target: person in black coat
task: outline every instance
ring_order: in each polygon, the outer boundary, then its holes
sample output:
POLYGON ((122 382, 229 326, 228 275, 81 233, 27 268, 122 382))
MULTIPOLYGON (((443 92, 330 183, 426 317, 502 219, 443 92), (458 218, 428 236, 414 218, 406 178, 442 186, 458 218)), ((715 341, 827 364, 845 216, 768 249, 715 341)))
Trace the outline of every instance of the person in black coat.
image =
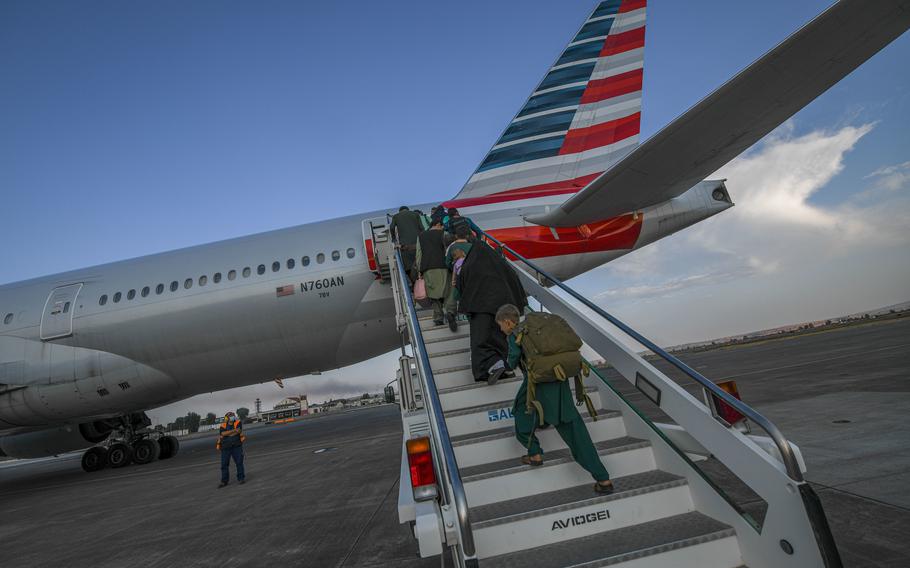
POLYGON ((504 362, 508 348, 507 339, 495 321, 495 313, 503 304, 513 304, 522 310, 527 304, 527 296, 514 269, 499 253, 483 242, 478 240, 474 244, 464 261, 457 281, 460 294, 459 309, 469 316, 472 372, 476 381, 487 381, 492 386, 506 370, 504 362))

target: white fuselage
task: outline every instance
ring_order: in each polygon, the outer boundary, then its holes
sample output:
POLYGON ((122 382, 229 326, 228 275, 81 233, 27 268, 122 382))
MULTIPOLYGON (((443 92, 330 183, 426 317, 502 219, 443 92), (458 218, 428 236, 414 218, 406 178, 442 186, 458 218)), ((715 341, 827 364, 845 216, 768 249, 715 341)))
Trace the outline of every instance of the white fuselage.
MULTIPOLYGON (((389 351, 399 345, 390 286, 379 281, 366 256, 362 228, 363 219, 385 217, 386 210, 294 227, 0 286, 0 431, 6 434, 80 422, 148 409, 202 393, 342 367, 389 351), (70 306, 54 308, 54 289, 82 284, 70 306), (52 338, 54 319, 63 317, 72 323, 69 332, 52 338)), ((587 250, 537 256, 537 260, 559 277, 572 277, 730 207, 729 201, 712 200, 710 187, 699 185, 673 201, 638 213, 634 245, 617 249, 587 250)), ((493 230, 525 227, 524 216, 558 203, 560 197, 463 209, 481 227, 493 230)))

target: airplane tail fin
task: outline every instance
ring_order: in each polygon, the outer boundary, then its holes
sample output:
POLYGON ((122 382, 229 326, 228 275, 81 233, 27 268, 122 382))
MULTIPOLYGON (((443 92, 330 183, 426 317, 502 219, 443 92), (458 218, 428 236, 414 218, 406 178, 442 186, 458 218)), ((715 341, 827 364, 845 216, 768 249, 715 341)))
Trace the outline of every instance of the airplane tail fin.
POLYGON ((449 204, 466 207, 555 195, 575 193, 627 154, 637 145, 640 120, 646 0, 606 0, 599 3, 544 77, 460 192, 449 204))

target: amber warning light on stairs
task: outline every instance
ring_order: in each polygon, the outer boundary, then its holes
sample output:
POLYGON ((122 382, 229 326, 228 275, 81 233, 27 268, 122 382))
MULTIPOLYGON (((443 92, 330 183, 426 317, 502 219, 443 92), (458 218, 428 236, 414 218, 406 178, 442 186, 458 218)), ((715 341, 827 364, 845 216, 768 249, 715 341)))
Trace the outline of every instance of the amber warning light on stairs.
MULTIPOLYGON (((713 415, 721 420, 730 426, 732 426, 745 420, 745 416, 741 413, 712 393, 707 393, 710 407, 713 415)), ((742 400, 735 381, 733 380, 716 382, 717 386, 738 400, 742 400)))
POLYGON ((406 445, 411 482, 415 500, 420 501, 433 499, 437 496, 435 475, 429 437, 418 437, 407 440, 406 445))

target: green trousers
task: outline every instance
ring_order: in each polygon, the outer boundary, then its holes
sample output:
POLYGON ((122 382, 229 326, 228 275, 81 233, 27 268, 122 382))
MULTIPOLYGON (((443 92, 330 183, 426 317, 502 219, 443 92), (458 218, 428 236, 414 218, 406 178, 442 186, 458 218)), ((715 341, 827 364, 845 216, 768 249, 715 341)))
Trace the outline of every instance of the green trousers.
MULTIPOLYGON (((574 418, 567 422, 560 422, 553 425, 560 436, 569 448, 574 460, 593 476, 595 481, 602 482, 610 479, 609 474, 602 462, 583 420, 576 410, 574 418)), ((523 405, 517 405, 513 410, 515 418, 516 437, 521 444, 528 449, 528 456, 543 455, 543 451, 535 434, 535 421, 533 416, 529 415, 523 405)))

